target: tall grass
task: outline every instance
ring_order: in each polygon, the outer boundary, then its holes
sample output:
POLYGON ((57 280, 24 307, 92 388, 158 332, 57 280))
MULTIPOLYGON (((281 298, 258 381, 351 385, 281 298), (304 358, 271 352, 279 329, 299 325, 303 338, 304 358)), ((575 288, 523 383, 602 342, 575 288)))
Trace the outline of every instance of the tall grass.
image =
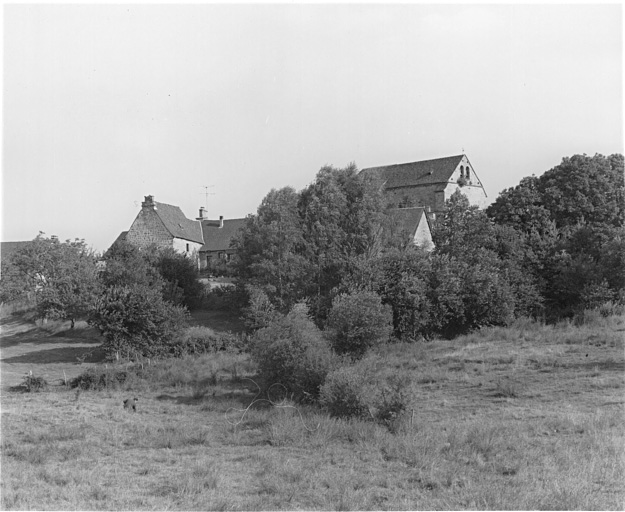
POLYGON ((304 509, 362 510, 469 509, 622 509, 625 497, 625 434, 623 424, 623 341, 614 336, 623 328, 622 319, 599 317, 581 326, 572 321, 550 326, 525 320, 510 328, 489 328, 454 340, 381 346, 364 361, 371 382, 385 382, 388 376, 411 377, 409 405, 392 429, 371 420, 334 418, 315 405, 299 406, 287 400, 268 401, 253 385, 255 368, 246 355, 224 352, 120 367, 135 375, 124 386, 80 393, 80 399, 63 390, 3 397, 1 509, 96 509, 253 510, 304 509), (125 412, 120 403, 129 396, 139 395, 138 413, 125 412))

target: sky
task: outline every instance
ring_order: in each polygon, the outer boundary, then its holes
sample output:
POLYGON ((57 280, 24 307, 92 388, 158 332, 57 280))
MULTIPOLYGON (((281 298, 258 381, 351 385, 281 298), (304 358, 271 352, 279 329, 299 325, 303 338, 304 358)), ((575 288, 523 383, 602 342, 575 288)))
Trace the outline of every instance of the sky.
POLYGON ((197 217, 200 205, 206 207, 211 218, 241 218, 254 212, 269 190, 289 186, 299 190, 312 182, 322 165, 343 167, 353 162, 360 168, 436 158, 466 153, 491 200, 526 176, 542 174, 572 154, 623 153, 623 23, 621 3, 601 5, 563 4, 550 5, 308 4, 284 4, 115 4, 5 4, 3 10, 2 241, 32 240, 40 231, 64 239, 82 238, 97 251, 104 251, 135 220, 146 194, 158 201, 179 206, 189 219, 197 217))

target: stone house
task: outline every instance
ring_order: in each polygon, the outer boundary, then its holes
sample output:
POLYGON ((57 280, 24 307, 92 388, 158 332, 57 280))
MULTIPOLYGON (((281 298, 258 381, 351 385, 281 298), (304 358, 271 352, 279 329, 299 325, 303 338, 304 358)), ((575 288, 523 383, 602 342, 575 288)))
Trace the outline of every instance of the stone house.
POLYGON ((482 207, 486 205, 487 195, 481 182, 467 156, 465 154, 429 160, 367 168, 360 171, 365 175, 375 176, 381 181, 385 194, 393 205, 399 208, 412 207, 426 207, 430 221, 436 221, 436 215, 444 211, 445 201, 449 199, 453 193, 459 190, 468 198, 470 204, 482 207))
POLYGON ((125 240, 138 247, 145 248, 154 245, 160 248, 172 247, 176 251, 189 254, 197 253, 204 244, 204 240, 200 223, 187 218, 179 207, 154 201, 153 196, 146 196, 140 211, 125 236, 125 240))
POLYGON ((179 207, 155 201, 153 196, 145 196, 141 209, 128 231, 122 232, 116 240, 124 240, 144 249, 153 245, 162 248, 172 247, 176 251, 197 259, 200 270, 206 268, 208 261, 213 258, 229 260, 235 252, 230 247, 230 242, 244 223, 245 219, 224 220, 221 216, 219 220, 209 220, 204 207, 200 208, 200 216, 194 220, 188 219, 179 207))

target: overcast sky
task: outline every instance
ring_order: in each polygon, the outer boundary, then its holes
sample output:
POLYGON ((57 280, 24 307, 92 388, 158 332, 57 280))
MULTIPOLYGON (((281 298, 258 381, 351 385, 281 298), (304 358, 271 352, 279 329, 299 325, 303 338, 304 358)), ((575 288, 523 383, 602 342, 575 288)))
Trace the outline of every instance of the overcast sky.
POLYGON ((144 195, 154 195, 157 201, 180 206, 188 217, 196 218, 199 206, 206 206, 211 217, 239 218, 253 212, 270 189, 291 186, 299 190, 311 182, 322 165, 344 166, 354 161, 359 168, 449 156, 466 152, 491 201, 526 175, 539 175, 575 153, 623 153, 622 46, 622 9, 620 5, 385 5, 280 4, 276 5, 20 5, 4 5, 3 134, 3 241, 34 239, 39 231, 62 238, 84 238, 95 250, 104 250, 134 221, 144 195))

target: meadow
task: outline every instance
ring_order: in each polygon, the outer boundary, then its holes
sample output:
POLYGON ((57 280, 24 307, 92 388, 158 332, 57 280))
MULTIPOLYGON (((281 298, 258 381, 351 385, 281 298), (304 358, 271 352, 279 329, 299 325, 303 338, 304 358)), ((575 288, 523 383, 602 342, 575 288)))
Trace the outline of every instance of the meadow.
POLYGON ((98 391, 71 389, 64 381, 89 369, 105 366, 97 361, 97 336, 83 325, 72 334, 17 326, 2 331, 2 371, 11 370, 2 386, 1 503, 2 510, 43 510, 287 510, 549 509, 616 510, 625 507, 625 359, 624 349, 625 317, 589 314, 578 321, 547 325, 523 319, 506 328, 488 328, 451 340, 385 345, 367 356, 375 371, 410 377, 410 407, 392 428, 371 421, 334 419, 318 407, 295 405, 274 386, 272 395, 259 394, 253 365, 247 354, 225 352, 147 363, 141 368, 107 365, 108 370, 128 369, 126 381, 98 391), (12 379, 26 371, 45 376, 50 385, 40 392, 26 392, 12 379), (136 414, 123 408, 123 399, 138 397, 136 414))

